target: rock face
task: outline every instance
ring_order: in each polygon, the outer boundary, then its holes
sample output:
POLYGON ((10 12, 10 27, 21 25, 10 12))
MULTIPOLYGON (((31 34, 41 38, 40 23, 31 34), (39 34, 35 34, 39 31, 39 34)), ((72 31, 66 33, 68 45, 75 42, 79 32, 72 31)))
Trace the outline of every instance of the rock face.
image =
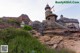
POLYGON ((20 15, 18 18, 19 23, 20 22, 24 21, 24 23, 28 25, 31 20, 29 19, 28 15, 24 14, 20 15))
POLYGON ((60 44, 60 45, 58 46, 63 45, 64 48, 67 48, 72 50, 76 52, 76 53, 80 53, 80 40, 76 41, 75 40, 71 40, 65 39, 67 40, 63 40, 60 44))
POLYGON ((80 37, 79 39, 80 33, 74 33, 69 36, 65 36, 57 35, 48 36, 50 35, 42 36, 38 36, 38 40, 43 44, 44 44, 49 47, 54 49, 58 49, 65 48, 73 51, 77 53, 80 53, 80 37))
POLYGON ((57 15, 53 13, 52 14, 51 7, 48 5, 46 5, 45 10, 45 20, 42 22, 36 21, 32 22, 31 26, 34 27, 32 28, 38 32, 35 32, 35 34, 33 36, 37 38, 38 38, 38 39, 41 43, 46 45, 47 46, 51 48, 57 49, 66 48, 72 50, 77 52, 75 53, 80 53, 80 52, 79 49, 80 51, 79 43, 80 45, 79 41, 80 43, 80 37, 79 39, 80 35, 80 33, 79 35, 80 31, 78 30, 79 28, 79 24, 78 20, 74 19, 69 19, 62 16, 64 15, 61 15, 61 19, 57 20, 57 15), (77 34, 72 34, 75 33, 77 34), (73 24, 74 22, 74 26, 73 24), (76 33, 77 32, 79 33, 76 33))

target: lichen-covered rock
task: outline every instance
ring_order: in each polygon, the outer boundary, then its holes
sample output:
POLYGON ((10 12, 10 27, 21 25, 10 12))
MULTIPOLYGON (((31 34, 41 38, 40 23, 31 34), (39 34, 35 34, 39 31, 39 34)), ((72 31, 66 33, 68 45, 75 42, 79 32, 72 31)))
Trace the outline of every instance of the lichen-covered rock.
POLYGON ((42 41, 46 42, 50 40, 50 37, 48 36, 40 36, 39 40, 42 41))
POLYGON ((55 44, 50 48, 56 49, 58 45, 59 44, 55 44))
MULTIPOLYGON (((77 53, 80 53, 80 39, 77 35, 73 36, 71 36, 75 34, 73 34, 70 36, 62 36, 54 35, 54 34, 51 36, 48 34, 44 36, 40 36, 42 35, 38 36, 40 35, 37 33, 38 37, 38 40, 43 44, 44 44, 50 48, 57 49, 62 49, 63 48, 71 50, 77 53), (76 40, 77 38, 77 42, 76 40)), ((79 34, 78 33, 78 35, 79 35, 79 34)))
POLYGON ((63 37, 61 36, 55 36, 52 38, 51 39, 50 41, 54 44, 58 44, 62 39, 63 41, 63 37))

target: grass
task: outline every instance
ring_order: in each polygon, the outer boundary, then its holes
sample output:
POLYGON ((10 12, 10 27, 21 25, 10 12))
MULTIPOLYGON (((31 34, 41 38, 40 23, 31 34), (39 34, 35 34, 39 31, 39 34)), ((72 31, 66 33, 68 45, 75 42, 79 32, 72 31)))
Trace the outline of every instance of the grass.
MULTIPOLYGON (((21 29, 9 28, 8 29, 4 29, 0 30, 0 45, 3 45, 7 44, 9 48, 9 52, 7 53, 67 53, 65 52, 69 53, 69 52, 61 50, 58 52, 56 50, 47 48, 47 47, 43 45, 35 38, 33 38, 31 34, 25 30, 21 29)), ((71 53, 71 52, 70 51, 70 53, 71 53)))

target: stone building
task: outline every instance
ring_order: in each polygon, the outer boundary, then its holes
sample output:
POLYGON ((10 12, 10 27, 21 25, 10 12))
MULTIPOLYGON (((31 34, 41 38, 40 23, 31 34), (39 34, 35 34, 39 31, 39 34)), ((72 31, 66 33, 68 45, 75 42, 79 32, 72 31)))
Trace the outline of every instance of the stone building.
POLYGON ((65 25, 66 26, 72 28, 69 26, 72 26, 76 28, 77 29, 79 29, 79 21, 76 19, 71 19, 64 17, 62 16, 64 15, 61 15, 59 20, 57 21, 64 23, 65 25))
POLYGON ((44 30, 43 29, 43 34, 52 34, 56 33, 61 34, 68 30, 69 29, 65 26, 64 26, 61 24, 57 22, 57 15, 53 13, 52 14, 51 7, 47 4, 45 8, 45 19, 47 19, 42 22, 44 30))
POLYGON ((44 35, 48 35, 46 34, 50 35, 57 34, 61 35, 59 34, 65 34, 66 32, 66 34, 70 32, 80 31, 78 30, 79 28, 79 21, 76 19, 71 19, 63 17, 63 15, 60 16, 60 19, 57 20, 57 18, 58 16, 51 11, 51 7, 47 4, 45 8, 45 20, 42 21, 44 22, 35 21, 31 23, 33 24, 31 24, 33 28, 37 29, 37 31, 44 35))

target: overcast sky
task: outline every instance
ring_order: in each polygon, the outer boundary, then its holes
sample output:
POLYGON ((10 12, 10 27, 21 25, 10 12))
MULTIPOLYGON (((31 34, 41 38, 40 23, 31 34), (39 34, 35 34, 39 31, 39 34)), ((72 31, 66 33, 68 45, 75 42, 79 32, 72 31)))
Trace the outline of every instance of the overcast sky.
POLYGON ((45 19, 45 13, 44 15, 45 11, 44 9, 47 3, 52 7, 54 4, 54 8, 52 8, 56 11, 51 10, 54 11, 52 12, 58 15, 58 19, 62 13, 65 17, 73 18, 78 19, 79 19, 80 22, 80 4, 55 4, 55 1, 57 0, 0 0, 0 17, 6 16, 17 17, 21 15, 22 14, 27 14, 30 18, 32 21, 37 20, 41 21, 45 19))

